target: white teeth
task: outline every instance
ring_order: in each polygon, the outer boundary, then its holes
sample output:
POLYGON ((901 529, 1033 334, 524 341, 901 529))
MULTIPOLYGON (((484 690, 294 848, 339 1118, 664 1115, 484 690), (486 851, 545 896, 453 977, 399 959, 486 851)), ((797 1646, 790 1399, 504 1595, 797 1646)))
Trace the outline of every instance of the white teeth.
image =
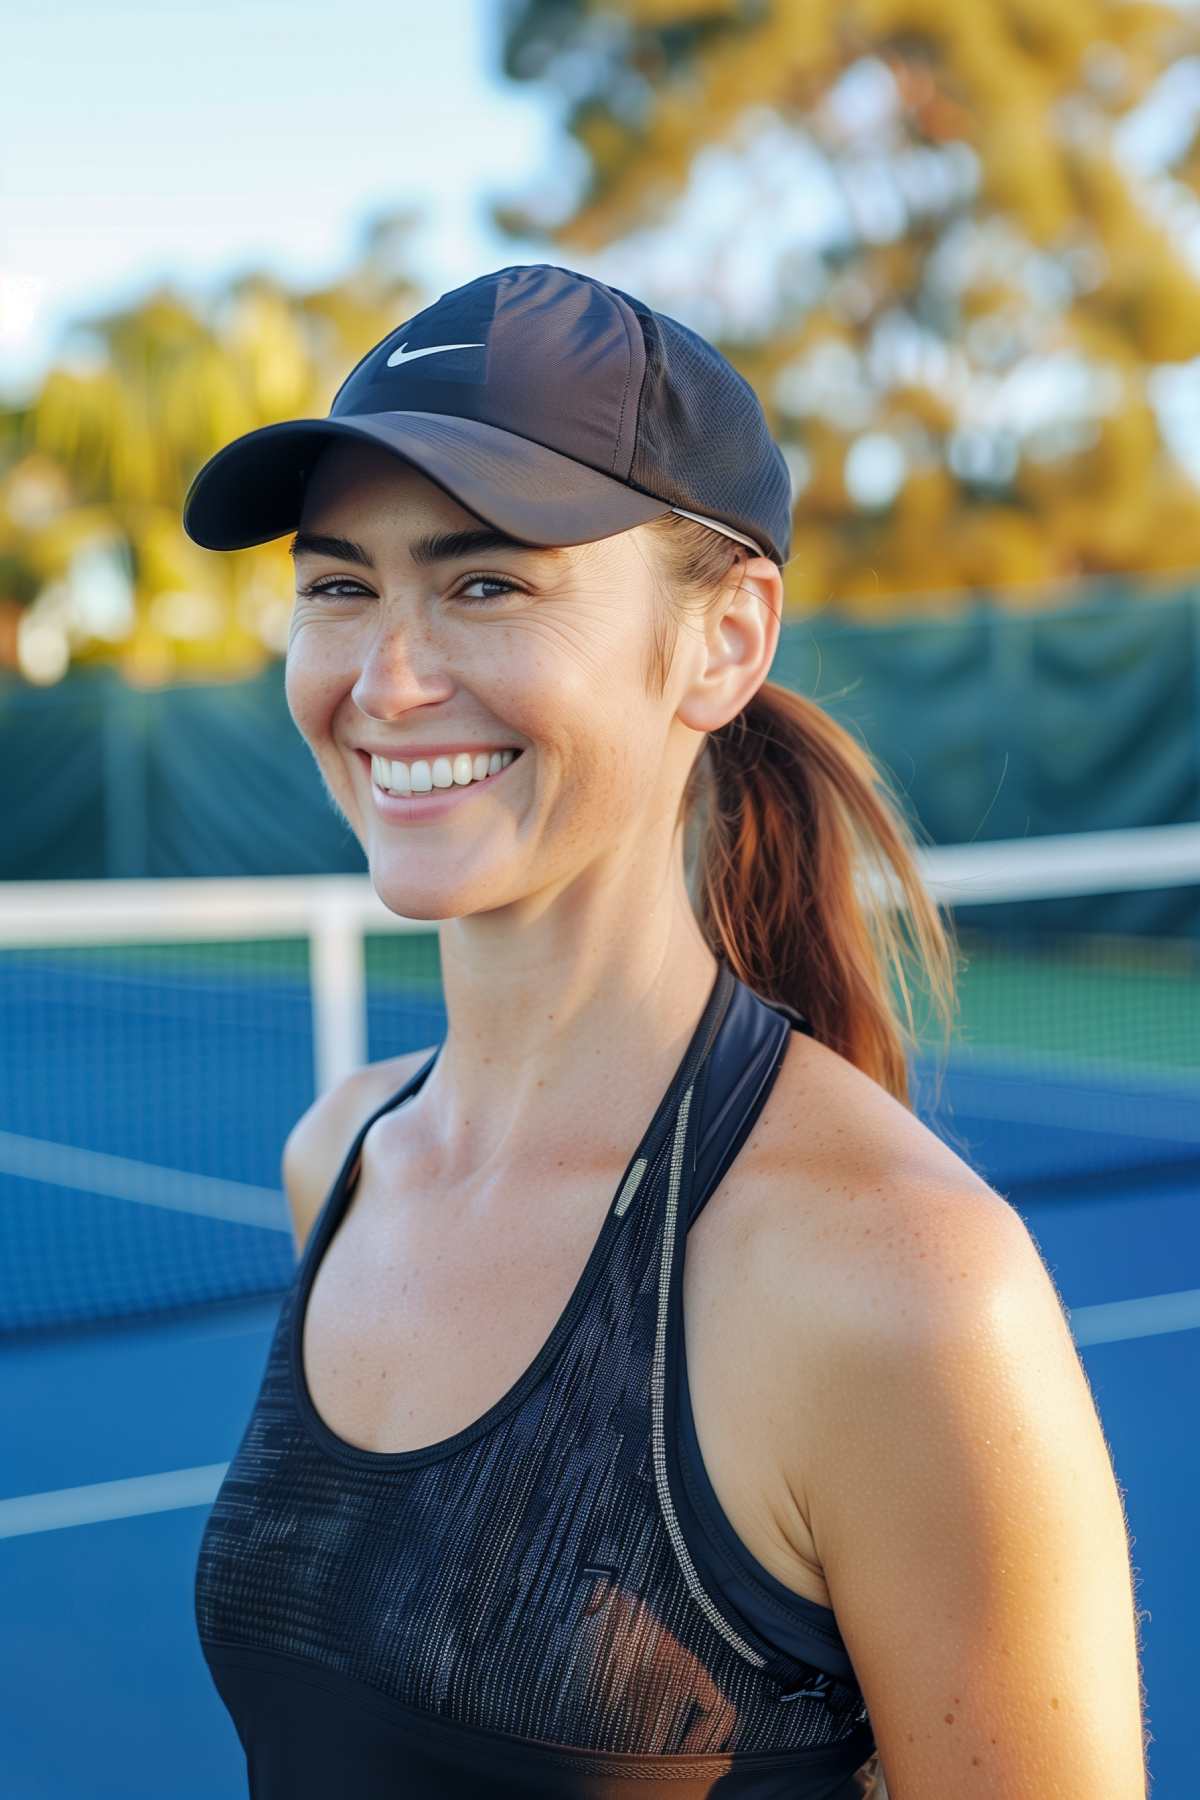
POLYGON ((427 792, 482 780, 508 766, 517 752, 509 750, 472 754, 463 751, 452 758, 443 756, 430 760, 419 759, 409 764, 375 756, 371 758, 372 775, 376 784, 386 791, 402 794, 427 792))

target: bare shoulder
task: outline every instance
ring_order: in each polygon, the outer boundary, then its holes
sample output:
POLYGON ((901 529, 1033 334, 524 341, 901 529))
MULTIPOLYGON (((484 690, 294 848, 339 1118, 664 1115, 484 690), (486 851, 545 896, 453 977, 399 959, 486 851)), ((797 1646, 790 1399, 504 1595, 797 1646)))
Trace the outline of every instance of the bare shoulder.
POLYGON ((366 1119, 418 1071, 436 1046, 361 1066, 316 1097, 289 1132, 282 1151, 282 1175, 291 1213, 298 1254, 302 1250, 307 1236, 330 1191, 349 1146, 366 1119))
POLYGON ((783 1092, 772 1130, 769 1232, 785 1232, 789 1216, 799 1221, 805 1253, 820 1280, 805 1287, 824 1341, 830 1349, 877 1341, 887 1346, 959 1333, 1002 1296, 1051 1313, 1066 1333, 1066 1317, 1039 1250, 1017 1210, 907 1108, 841 1056, 810 1039, 794 1039, 778 1080, 783 1092))
MULTIPOLYGON (((872 1355, 903 1358, 903 1334, 928 1335, 979 1308, 984 1292, 1021 1264, 1024 1278, 1051 1283, 1017 1211, 906 1107, 836 1052, 808 1037, 793 1035, 761 1123, 747 1146, 748 1181, 735 1264, 747 1305, 769 1335, 765 1355, 774 1415, 784 1405, 791 1425, 778 1441, 787 1448, 783 1477, 801 1516, 799 1535, 805 1555, 825 1571, 819 1524, 830 1489, 820 1467, 837 1419, 863 1405, 855 1382, 871 1383, 872 1355)), ((854 1480, 862 1473, 838 1465, 833 1477, 854 1480)))
MULTIPOLYGON (((1036 1314, 1062 1354, 1075 1359, 1067 1318, 1050 1273, 1019 1212, 906 1107, 837 1053, 808 1038, 793 1039, 777 1084, 784 1090, 773 1116, 759 1225, 754 1284, 772 1319, 781 1367, 796 1359, 825 1377, 808 1385, 803 1441, 806 1462, 831 1432, 830 1415, 867 1403, 848 1383, 874 1384, 880 1365, 903 1360, 920 1347, 951 1346, 1000 1312, 1036 1314)), ((819 1504, 814 1496, 808 1522, 817 1535, 819 1504)))
POLYGON ((1062 1303, 1036 1245, 1016 1210, 890 1096, 824 1047, 795 1039, 776 1129, 778 1148, 765 1231, 777 1253, 755 1258, 760 1302, 767 1283, 776 1352, 792 1369, 800 1426, 781 1438, 804 1462, 790 1468, 844 1640, 860 1681, 894 1795, 1035 1793, 1141 1796, 1144 1791, 1136 1624, 1125 1516, 1104 1433, 1062 1303))
POLYGON ((824 1322, 869 1323, 890 1300, 904 1317, 907 1284, 935 1285, 969 1245, 977 1270, 981 1250, 1004 1242, 1033 1244, 1017 1212, 980 1175, 906 1107, 840 1055, 810 1038, 792 1038, 772 1099, 770 1141, 761 1145, 770 1167, 771 1229, 803 1231, 805 1255, 821 1269, 821 1290, 833 1310, 824 1322))

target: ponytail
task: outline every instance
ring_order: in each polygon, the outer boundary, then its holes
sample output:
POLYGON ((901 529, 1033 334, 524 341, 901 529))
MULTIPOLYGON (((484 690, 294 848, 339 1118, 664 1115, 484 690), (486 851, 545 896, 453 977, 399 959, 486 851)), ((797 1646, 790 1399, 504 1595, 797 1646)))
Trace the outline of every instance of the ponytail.
MULTIPOLYGON (((919 974, 949 1039, 953 1023, 956 947, 919 870, 916 843, 878 765, 850 733, 808 698, 767 681, 733 720, 710 735, 692 770, 681 802, 682 820, 691 839, 691 890, 702 930, 712 949, 753 992, 805 1014, 817 1039, 842 1055, 905 1105, 910 1105, 907 1056, 919 1043, 906 964, 919 974)), ((654 536, 671 622, 655 642, 659 679, 670 665, 679 592, 713 595, 746 551, 706 526, 672 515, 645 528, 654 536)))

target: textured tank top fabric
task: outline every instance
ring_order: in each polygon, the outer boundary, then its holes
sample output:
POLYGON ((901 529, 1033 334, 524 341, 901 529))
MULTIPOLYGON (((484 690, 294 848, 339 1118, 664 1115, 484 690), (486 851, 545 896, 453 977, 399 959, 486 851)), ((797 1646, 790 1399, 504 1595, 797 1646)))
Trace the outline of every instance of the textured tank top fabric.
POLYGON ((281 1307, 254 1408, 204 1527, 194 1580, 201 1649, 244 1748, 251 1800, 296 1800, 556 1796, 614 1800, 660 1785, 674 1795, 752 1800, 849 1800, 875 1739, 833 1612, 789 1591, 738 1540, 703 1469, 684 1371, 682 1280, 686 1231, 746 1140, 775 1080, 791 1030, 805 1024, 757 998, 724 964, 678 1068, 626 1169, 574 1291, 534 1362, 478 1421, 435 1445, 390 1455, 362 1450, 335 1435, 316 1412, 303 1377, 303 1314, 319 1263, 348 1207, 359 1150, 371 1123, 419 1091, 439 1053, 365 1122, 348 1151, 281 1307))

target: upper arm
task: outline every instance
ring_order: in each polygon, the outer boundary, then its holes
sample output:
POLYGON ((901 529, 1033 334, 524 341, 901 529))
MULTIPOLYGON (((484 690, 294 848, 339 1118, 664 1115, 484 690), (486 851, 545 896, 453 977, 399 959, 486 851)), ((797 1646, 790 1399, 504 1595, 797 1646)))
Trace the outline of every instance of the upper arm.
POLYGON ((924 1232, 921 1256, 892 1258, 892 1272, 881 1278, 873 1262, 856 1324, 833 1329, 814 1465, 806 1479, 814 1534, 839 1625, 863 1690, 892 1800, 928 1800, 935 1795, 1014 1800, 1036 1794, 1067 1800, 1145 1800, 1141 1681, 1127 1532, 1122 1500, 1086 1376, 1048 1272, 1019 1215, 990 1192, 964 1195, 949 1227, 924 1232))

